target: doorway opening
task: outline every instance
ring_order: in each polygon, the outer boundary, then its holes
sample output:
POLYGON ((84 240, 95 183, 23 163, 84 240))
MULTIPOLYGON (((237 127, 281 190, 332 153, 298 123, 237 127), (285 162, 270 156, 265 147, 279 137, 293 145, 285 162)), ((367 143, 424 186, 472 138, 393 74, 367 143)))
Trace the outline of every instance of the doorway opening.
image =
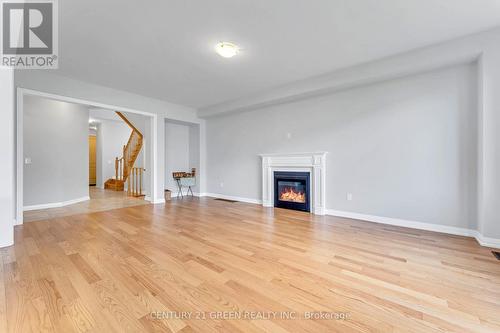
POLYGON ((92 128, 90 128, 89 133, 88 141, 89 151, 89 186, 96 186, 96 168, 97 170, 96 162, 97 156, 96 152, 97 138, 96 139, 97 133, 93 133, 91 132, 92 128))
POLYGON ((32 221, 139 205, 149 204, 155 194, 156 128, 157 115, 153 114, 28 90, 18 89, 17 150, 17 202, 16 223, 20 224, 26 221, 32 221), (121 182, 124 186, 120 189, 106 187, 106 183, 115 180, 121 182))

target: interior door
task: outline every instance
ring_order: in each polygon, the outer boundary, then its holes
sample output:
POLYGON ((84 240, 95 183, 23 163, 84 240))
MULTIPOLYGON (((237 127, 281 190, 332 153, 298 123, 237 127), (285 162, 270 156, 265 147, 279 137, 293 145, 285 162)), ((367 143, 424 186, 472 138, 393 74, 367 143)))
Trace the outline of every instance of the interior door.
POLYGON ((89 135, 89 185, 94 186, 96 185, 96 136, 89 135))

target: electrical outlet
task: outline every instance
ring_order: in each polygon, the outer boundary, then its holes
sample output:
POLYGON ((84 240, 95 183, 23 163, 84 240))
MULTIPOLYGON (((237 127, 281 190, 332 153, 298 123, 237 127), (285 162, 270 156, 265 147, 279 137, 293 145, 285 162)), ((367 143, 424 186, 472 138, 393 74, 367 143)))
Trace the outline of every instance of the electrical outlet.
POLYGON ((348 201, 352 201, 353 200, 353 196, 352 193, 348 193, 346 194, 346 198, 348 201))

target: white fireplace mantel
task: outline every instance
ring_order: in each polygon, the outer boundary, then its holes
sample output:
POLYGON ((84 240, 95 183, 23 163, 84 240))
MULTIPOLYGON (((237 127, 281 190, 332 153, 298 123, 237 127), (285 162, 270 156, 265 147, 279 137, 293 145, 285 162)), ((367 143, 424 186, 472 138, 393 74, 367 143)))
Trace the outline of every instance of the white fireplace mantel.
POLYGON ((287 171, 310 172, 311 181, 310 182, 311 186, 310 190, 311 200, 311 213, 318 215, 325 215, 325 207, 326 201, 325 197, 326 189, 326 156, 327 152, 312 152, 308 153, 260 154, 262 161, 262 202, 264 207, 274 207, 274 171, 287 171))

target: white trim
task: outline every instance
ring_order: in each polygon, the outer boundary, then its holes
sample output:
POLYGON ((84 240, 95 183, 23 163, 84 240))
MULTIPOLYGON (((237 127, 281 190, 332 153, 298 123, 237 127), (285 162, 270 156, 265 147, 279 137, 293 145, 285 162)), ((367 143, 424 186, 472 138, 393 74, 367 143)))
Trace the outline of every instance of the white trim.
POLYGON ((300 156, 305 157, 317 155, 325 155, 329 152, 323 151, 320 151, 316 152, 305 152, 285 153, 270 153, 258 154, 259 156, 264 157, 277 157, 300 156))
POLYGON ((86 196, 84 197, 78 198, 62 202, 49 203, 45 204, 32 205, 28 206, 24 206, 23 209, 25 211, 38 210, 42 209, 55 208, 61 207, 86 201, 90 200, 90 196, 86 196))
POLYGON ((24 88, 18 87, 17 91, 27 95, 33 95, 46 98, 53 99, 70 103, 87 105, 105 109, 109 110, 133 113, 148 116, 152 116, 157 114, 153 113, 147 112, 109 104, 108 104, 87 100, 60 95, 24 88))
POLYGON ((254 204, 262 204, 262 200, 248 198, 233 196, 226 195, 222 194, 212 193, 201 193, 200 196, 203 196, 217 198, 242 202, 254 204))
MULTIPOLYGON (((151 195, 154 199, 158 193, 157 192, 158 185, 156 180, 158 179, 158 169, 157 165, 158 158, 157 154, 158 140, 158 134, 157 130, 158 122, 158 116, 154 113, 152 120, 152 125, 151 123, 152 129, 152 155, 153 153, 152 160, 152 164, 151 166, 154 172, 150 173, 151 179, 150 187, 151 191, 151 195)), ((157 198, 152 200, 155 201, 160 198, 157 198)))
POLYGON ((377 216, 344 211, 342 211, 327 209, 326 214, 328 215, 372 222, 390 225, 417 229, 451 234, 465 236, 471 236, 471 229, 426 223, 408 220, 386 217, 377 216))
POLYGON ((23 178, 24 167, 23 137, 23 94, 18 87, 17 91, 16 120, 16 210, 15 214, 16 218, 16 224, 14 225, 19 225, 23 224, 23 213, 24 209, 23 204, 23 191, 24 185, 23 186, 24 176, 23 178))
POLYGON ((482 246, 496 248, 500 248, 500 239, 497 239, 485 237, 482 234, 475 230, 464 228, 427 223, 401 219, 377 216, 350 212, 327 209, 325 214, 332 216, 347 218, 383 224, 403 227, 429 231, 476 238, 475 239, 482 246))
POLYGON ((15 158, 12 148, 15 144, 15 116, 12 111, 15 106, 15 88, 14 71, 13 69, 0 66, 1 75, 0 82, 2 103, 2 110, 4 117, 2 127, 3 134, 2 151, 2 175, 3 179, 2 186, 2 209, 4 210, 0 222, 0 248, 10 246, 14 244, 14 237, 15 213, 13 209, 15 194, 14 175, 15 171, 13 162, 15 158))
MULTIPOLYGON (((16 91, 17 96, 16 129, 17 127, 16 144, 16 220, 16 225, 23 224, 23 212, 25 207, 23 207, 23 173, 24 169, 23 152, 23 97, 26 95, 32 95, 70 103, 82 104, 95 107, 116 111, 132 113, 151 117, 152 127, 152 145, 153 161, 151 166, 154 170, 151 174, 151 181, 153 192, 153 198, 156 194, 158 185, 156 181, 158 176, 157 159, 157 154, 158 140, 157 135, 158 115, 155 113, 146 112, 119 106, 81 99, 34 90, 18 87, 16 91)), ((157 198, 154 203, 162 201, 157 198)))
POLYGON ((166 202, 164 198, 160 199, 156 199, 152 201, 149 201, 153 204, 161 204, 166 202))
MULTIPOLYGON (((181 195, 178 194, 178 192, 173 193, 172 191, 171 193, 171 198, 175 198, 180 197, 182 198, 181 195)), ((203 193, 193 192, 193 196, 197 197, 201 197, 206 195, 203 193)), ((183 192, 184 197, 189 197, 192 195, 190 194, 186 194, 183 192)))
POLYGON ((493 248, 500 249, 500 239, 497 239, 483 236, 480 232, 474 230, 473 233, 473 237, 475 237, 479 244, 483 246, 493 248))

